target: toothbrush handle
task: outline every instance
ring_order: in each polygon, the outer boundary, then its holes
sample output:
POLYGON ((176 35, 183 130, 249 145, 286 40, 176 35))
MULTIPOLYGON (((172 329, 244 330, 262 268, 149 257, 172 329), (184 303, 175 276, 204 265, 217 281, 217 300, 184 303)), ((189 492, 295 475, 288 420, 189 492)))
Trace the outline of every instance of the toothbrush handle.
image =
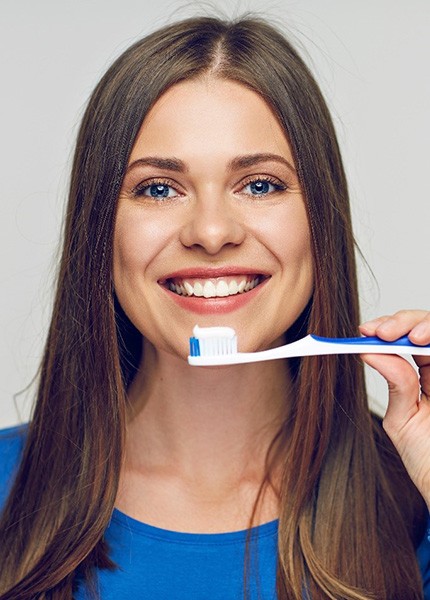
POLYGON ((425 346, 420 346, 411 342, 407 336, 404 336, 394 341, 389 342, 377 337, 373 336, 349 338, 331 338, 323 337, 311 334, 311 337, 317 341, 336 344, 361 345, 365 347, 366 345, 395 346, 400 346, 414 348, 430 348, 430 344, 425 346))

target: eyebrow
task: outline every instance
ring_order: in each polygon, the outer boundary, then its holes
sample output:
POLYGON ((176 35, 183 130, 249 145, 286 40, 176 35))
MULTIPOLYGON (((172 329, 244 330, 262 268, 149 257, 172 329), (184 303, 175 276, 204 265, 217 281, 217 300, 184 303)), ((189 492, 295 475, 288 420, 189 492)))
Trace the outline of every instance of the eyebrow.
POLYGON ((163 170, 167 170, 184 173, 188 171, 188 170, 184 162, 178 159, 174 158, 148 157, 140 158, 130 163, 127 168, 127 172, 138 166, 150 166, 162 169, 163 170))
POLYGON ((229 164, 229 169, 234 170, 240 168, 244 168, 252 166, 257 165, 263 162, 277 162, 282 164, 285 166, 295 174, 296 172, 294 166, 285 158, 283 156, 271 153, 258 153, 254 154, 246 155, 235 157, 229 164))
MULTIPOLYGON (((255 153, 236 157, 229 162, 228 169, 230 171, 257 165, 261 163, 273 161, 285 165, 294 175, 296 172, 294 166, 283 156, 271 153, 255 153)), ((173 157, 167 158, 157 157, 149 156, 151 157, 139 158, 132 162, 127 168, 127 172, 138 166, 150 166, 166 170, 182 173, 188 173, 188 168, 182 160, 173 157)))

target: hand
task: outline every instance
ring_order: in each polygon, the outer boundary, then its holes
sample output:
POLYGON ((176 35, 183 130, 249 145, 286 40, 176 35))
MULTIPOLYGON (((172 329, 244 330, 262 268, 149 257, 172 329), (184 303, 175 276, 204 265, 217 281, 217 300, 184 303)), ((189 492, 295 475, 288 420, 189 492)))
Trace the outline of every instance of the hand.
MULTIPOLYGON (((361 357, 366 364, 374 368, 387 380, 389 393, 388 407, 383 423, 384 428, 398 452, 412 480, 430 508, 430 357, 416 356, 414 360, 418 367, 418 375, 412 365, 402 357, 394 355, 380 355, 366 354, 361 357)), ((411 342, 420 345, 430 344, 430 312, 418 310, 405 310, 390 316, 385 316, 368 322, 360 326, 361 333, 367 336, 375 335, 387 341, 392 341, 407 334, 411 342)))

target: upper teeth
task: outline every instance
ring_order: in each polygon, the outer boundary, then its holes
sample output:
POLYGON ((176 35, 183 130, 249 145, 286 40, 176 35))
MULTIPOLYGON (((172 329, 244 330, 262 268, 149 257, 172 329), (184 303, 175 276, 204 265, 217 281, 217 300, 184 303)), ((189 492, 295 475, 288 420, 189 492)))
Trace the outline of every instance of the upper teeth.
POLYGON ((216 297, 225 297, 249 291, 255 287, 260 283, 260 276, 255 276, 251 278, 247 276, 233 278, 199 279, 200 280, 193 279, 171 281, 169 283, 169 289, 174 292, 181 295, 193 296, 209 298, 216 297))

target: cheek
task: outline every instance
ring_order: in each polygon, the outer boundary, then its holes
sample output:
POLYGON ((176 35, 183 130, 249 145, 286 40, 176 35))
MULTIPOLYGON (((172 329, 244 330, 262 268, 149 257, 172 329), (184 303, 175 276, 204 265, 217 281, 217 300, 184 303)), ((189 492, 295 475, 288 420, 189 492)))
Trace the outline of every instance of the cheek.
POLYGON ((114 234, 114 247, 113 266, 114 286, 119 295, 129 294, 133 291, 127 288, 128 284, 146 273, 152 262, 160 253, 166 245, 167 239, 169 234, 159 221, 155 221, 135 210, 118 210, 114 234))
POLYGON ((313 273, 313 259, 312 255, 310 229, 304 204, 300 202, 285 206, 280 206, 278 210, 269 211, 259 222, 256 232, 262 242, 268 248, 278 261, 282 270, 291 271, 298 269, 311 278, 313 273))
POLYGON ((299 223, 291 227, 288 226, 284 229, 280 230, 276 238, 275 243, 284 262, 289 263, 291 261, 299 263, 303 262, 310 263, 312 262, 310 235, 309 229, 307 223, 299 223))
POLYGON ((304 206, 287 211, 282 215, 278 215, 278 221, 272 223, 273 228, 271 237, 272 251, 280 265, 281 277, 281 288, 284 292, 280 296, 280 303, 283 304, 285 296, 288 296, 292 320, 294 322, 308 302, 312 294, 314 285, 314 265, 309 224, 304 206))
POLYGON ((311 242, 309 233, 306 229, 301 231, 295 230, 290 231, 288 235, 280 236, 278 240, 279 246, 279 252, 278 257, 280 261, 281 265, 282 276, 291 304, 296 306, 300 313, 309 300, 312 294, 314 285, 314 263, 311 248, 311 242))
POLYGON ((139 230, 134 227, 130 228, 126 226, 124 219, 118 219, 115 227, 114 238, 114 256, 113 263, 114 283, 117 290, 123 286, 121 285, 138 266, 140 261, 139 258, 141 251, 141 245, 140 240, 142 240, 139 230))

